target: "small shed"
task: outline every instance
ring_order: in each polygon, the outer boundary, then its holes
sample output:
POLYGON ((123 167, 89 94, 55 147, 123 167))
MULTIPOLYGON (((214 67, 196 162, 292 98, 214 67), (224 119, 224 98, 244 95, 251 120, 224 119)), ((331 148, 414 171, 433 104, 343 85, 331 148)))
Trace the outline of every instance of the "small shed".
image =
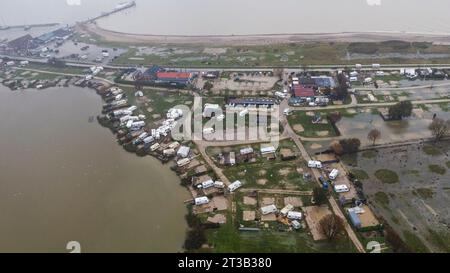
POLYGON ((184 158, 188 157, 190 150, 190 148, 186 146, 181 146, 178 151, 176 155, 184 158))

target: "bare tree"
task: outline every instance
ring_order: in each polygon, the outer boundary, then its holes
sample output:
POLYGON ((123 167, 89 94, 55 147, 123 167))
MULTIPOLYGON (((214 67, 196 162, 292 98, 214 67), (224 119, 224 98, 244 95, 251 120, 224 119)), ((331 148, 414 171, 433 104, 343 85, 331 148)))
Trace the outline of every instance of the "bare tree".
POLYGON ((376 129, 372 129, 368 134, 368 139, 372 141, 373 143, 374 146, 376 142, 381 136, 381 132, 380 131, 376 129))
POLYGON ((444 121, 443 119, 439 118, 435 118, 429 126, 430 127, 428 127, 432 134, 435 138, 436 142, 443 138, 445 136, 449 134, 450 130, 450 120, 444 121))
POLYGON ((336 238, 344 232, 345 228, 344 221, 339 216, 332 214, 330 214, 321 219, 319 223, 319 228, 322 233, 326 236, 329 241, 331 241, 336 238))

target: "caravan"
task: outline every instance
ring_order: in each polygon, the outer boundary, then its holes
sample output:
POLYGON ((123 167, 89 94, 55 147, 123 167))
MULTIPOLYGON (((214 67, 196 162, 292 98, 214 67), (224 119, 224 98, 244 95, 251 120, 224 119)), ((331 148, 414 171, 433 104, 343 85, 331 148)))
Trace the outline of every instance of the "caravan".
POLYGON ((309 161, 308 163, 308 167, 311 168, 316 168, 321 169, 322 167, 322 163, 319 161, 309 161))
POLYGON ((331 180, 335 180, 339 174, 339 171, 336 169, 334 169, 330 172, 329 177, 331 180))

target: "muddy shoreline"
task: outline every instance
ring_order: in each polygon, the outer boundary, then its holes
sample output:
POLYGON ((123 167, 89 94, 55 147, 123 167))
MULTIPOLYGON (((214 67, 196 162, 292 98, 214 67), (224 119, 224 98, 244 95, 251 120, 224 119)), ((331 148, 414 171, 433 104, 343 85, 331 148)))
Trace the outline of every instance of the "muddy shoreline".
POLYGON ((379 42, 389 40, 399 40, 413 42, 431 42, 438 44, 450 45, 450 34, 443 33, 441 34, 404 32, 352 32, 330 33, 291 33, 269 34, 228 35, 200 35, 196 36, 182 35, 165 35, 137 34, 121 32, 105 29, 94 23, 77 24, 77 27, 80 32, 86 33, 100 38, 106 42, 110 42, 136 44, 180 44, 195 45, 195 44, 216 46, 219 45, 265 45, 285 43, 306 42, 379 42))

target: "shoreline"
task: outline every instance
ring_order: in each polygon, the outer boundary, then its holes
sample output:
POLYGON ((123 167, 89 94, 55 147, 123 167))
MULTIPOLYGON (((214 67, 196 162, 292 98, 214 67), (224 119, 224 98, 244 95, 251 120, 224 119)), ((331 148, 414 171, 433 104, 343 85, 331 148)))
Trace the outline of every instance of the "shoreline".
POLYGON ((97 36, 105 42, 110 42, 136 44, 152 43, 157 44, 180 44, 193 45, 198 44, 215 46, 224 45, 265 45, 285 43, 306 42, 378 42, 390 40, 399 40, 413 42, 432 42, 436 44, 450 45, 450 33, 424 33, 402 32, 376 31, 378 32, 349 32, 327 33, 294 33, 264 34, 221 35, 168 35, 146 34, 136 34, 109 30, 101 27, 95 22, 92 23, 78 24, 77 28, 84 33, 97 36))

